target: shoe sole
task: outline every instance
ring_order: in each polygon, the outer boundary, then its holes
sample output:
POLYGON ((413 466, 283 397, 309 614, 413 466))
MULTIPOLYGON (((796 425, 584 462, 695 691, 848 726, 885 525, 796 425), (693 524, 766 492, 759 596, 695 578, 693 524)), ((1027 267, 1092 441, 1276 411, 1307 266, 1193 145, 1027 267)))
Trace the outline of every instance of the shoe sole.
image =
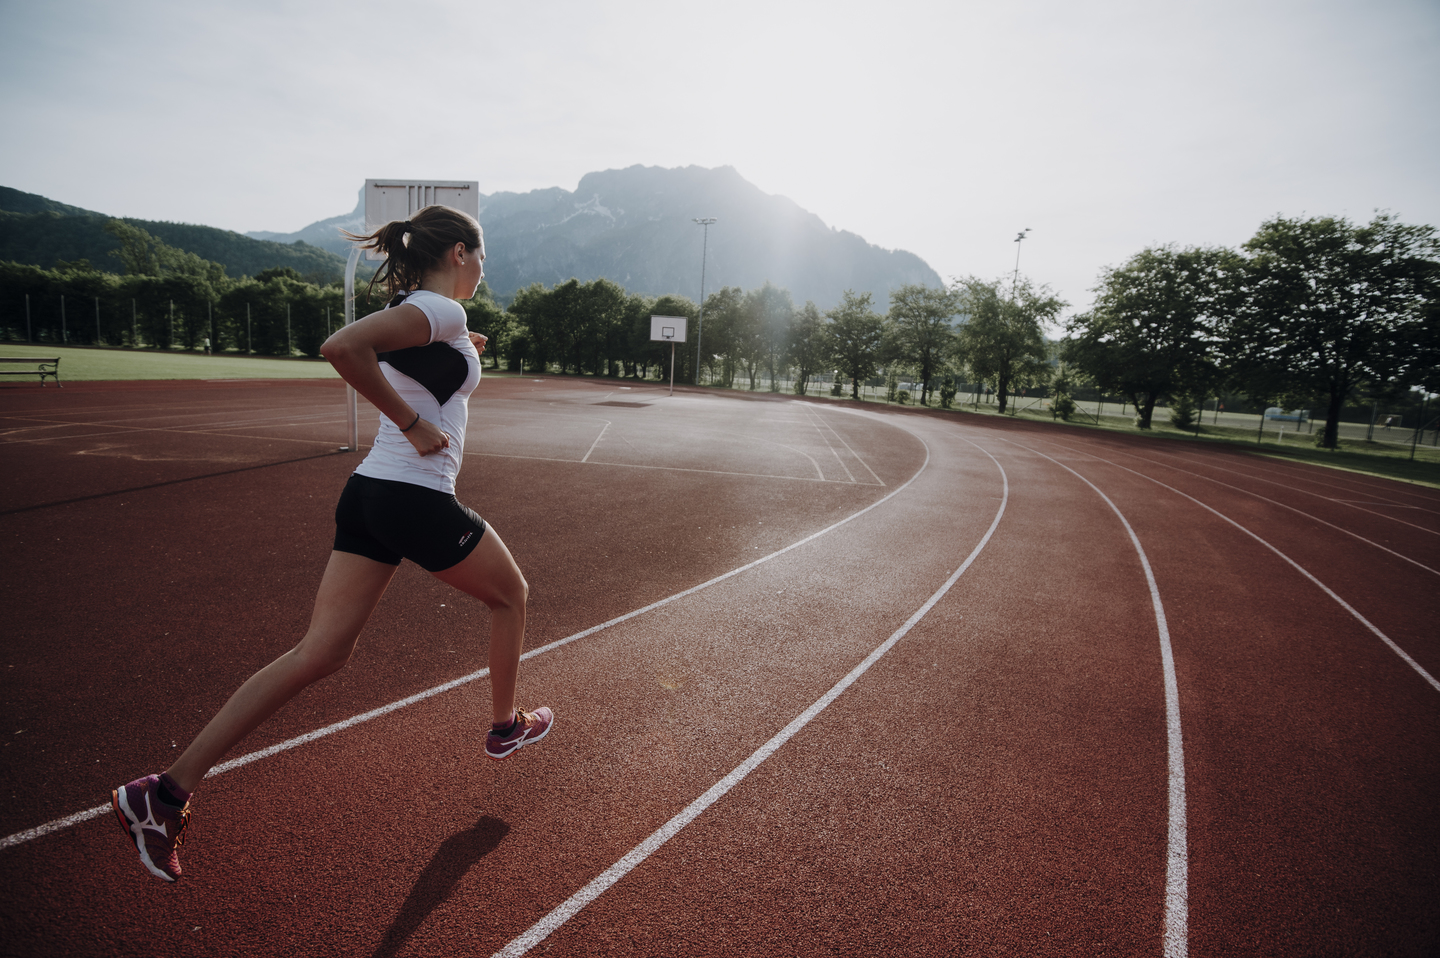
POLYGON ((525 737, 514 743, 513 747, 501 754, 497 755, 491 752, 487 746, 485 751, 486 757, 494 761, 502 761, 509 757, 525 745, 538 742, 548 735, 555 725, 554 717, 546 728, 545 731, 533 737, 525 737))
POLYGON ((122 828, 126 835, 128 843, 138 850, 141 863, 149 873, 169 883, 175 883, 178 879, 155 866, 144 843, 143 830, 137 821, 132 818, 133 814, 129 808, 127 799, 121 797, 121 790, 115 788, 112 792, 112 807, 122 828))

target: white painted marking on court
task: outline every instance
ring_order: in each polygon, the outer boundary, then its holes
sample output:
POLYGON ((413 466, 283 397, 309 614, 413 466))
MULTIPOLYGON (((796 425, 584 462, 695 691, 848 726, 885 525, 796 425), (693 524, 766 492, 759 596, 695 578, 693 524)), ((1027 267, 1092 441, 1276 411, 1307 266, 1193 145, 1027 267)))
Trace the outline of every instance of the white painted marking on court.
MULTIPOLYGON (((1440 535, 1439 532, 1409 523, 1392 516, 1366 509, 1351 501, 1312 491, 1259 475, 1242 472, 1206 462, 1207 467, 1257 481, 1280 486, 1288 491, 1303 494, 1352 508, 1433 534, 1440 535)), ((1353 489, 1333 483, 1322 482, 1316 478, 1305 476, 1304 481, 1352 493, 1353 489)), ((1431 509, 1413 506, 1405 506, 1401 503, 1390 500, 1387 504, 1403 508, 1413 508, 1433 513, 1431 509)), ((1193 463, 1197 461, 1190 457, 1172 456, 1193 463)), ((1144 458, 1127 453, 1135 458, 1144 458)))
POLYGON ((834 701, 879 660, 925 616, 972 564, 991 539, 1004 513, 1008 499, 1008 478, 997 460, 982 448, 970 442, 992 459, 1001 475, 1003 486, 1001 504, 988 530, 963 563, 927 601, 895 632, 816 701, 723 778, 615 863, 495 954, 494 958, 520 958, 643 862, 738 784, 834 701))
POLYGON ((855 459, 869 471, 873 479, 879 484, 883 486, 883 482, 868 464, 844 439, 831 425, 818 415, 818 411, 808 407, 808 404, 801 404, 807 407, 806 411, 818 421, 824 424, 825 428, 836 438, 855 459))
MULTIPOLYGON (((695 473, 710 475, 835 484, 872 486, 877 484, 866 482, 844 482, 838 480, 769 474, 759 474, 720 470, 608 461, 598 461, 584 464, 600 467, 609 467, 695 473)), ((476 451, 463 454, 469 456, 577 464, 576 460, 551 457, 531 456, 476 451)))
POLYGON ((1042 457, 1069 471, 1096 492, 1118 517, 1137 552, 1149 588, 1160 642, 1166 714, 1168 763, 1168 835, 1163 947, 1164 958, 1185 958, 1188 951, 1188 843, 1183 742, 1178 696, 1178 687, 1168 626, 1157 583, 1145 552, 1131 525, 1112 500, 1091 481, 1067 465, 1034 449, 1007 439, 1011 443, 1042 457))
POLYGON ((584 463, 588 461, 590 456, 612 423, 607 420, 599 420, 605 424, 587 452, 580 462, 584 463))
MULTIPOLYGON (((577 633, 523 653, 520 661, 533 658, 667 605, 757 567, 819 538, 882 505, 901 493, 924 473, 930 461, 929 447, 925 446, 926 456, 919 469, 902 485, 882 498, 821 530, 763 557, 687 589, 577 633)), ((488 676, 489 669, 485 668, 392 703, 215 766, 204 777, 209 778, 331 735, 488 676)), ((101 816, 111 810, 109 805, 101 805, 0 839, 0 850, 27 842, 101 816)))
POLYGON ((1384 643, 1431 686, 1440 692, 1440 682, 1425 669, 1396 643, 1352 606, 1307 570, 1260 536, 1212 507, 1191 496, 1152 477, 1091 454, 1096 461, 1104 462, 1146 479, 1195 503, 1257 541, 1299 572, 1329 596, 1384 643))
MULTIPOLYGON (((1178 471, 1184 474, 1220 485, 1290 511, 1342 533, 1348 535, 1435 575, 1440 576, 1440 571, 1425 565, 1418 561, 1371 540, 1357 533, 1334 524, 1282 502, 1205 475, 1162 462, 1128 453, 1123 453, 1133 458, 1178 471)), ((1327 500, 1334 502, 1341 502, 1341 500, 1327 500)), ((1094 455, 1087 451, 1086 455, 1094 455)))

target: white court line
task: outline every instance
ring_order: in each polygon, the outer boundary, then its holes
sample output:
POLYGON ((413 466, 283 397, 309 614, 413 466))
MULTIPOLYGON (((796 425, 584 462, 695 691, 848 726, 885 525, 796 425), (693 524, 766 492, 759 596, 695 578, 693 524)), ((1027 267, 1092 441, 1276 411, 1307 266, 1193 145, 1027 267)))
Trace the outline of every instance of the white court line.
MULTIPOLYGON (((808 412, 817 420, 825 424, 824 425, 858 462, 866 468, 877 483, 883 486, 883 482, 863 458, 851 447, 831 424, 818 415, 818 411, 812 408, 806 408, 808 412)), ((801 403, 806 407, 810 404, 801 403)))
MULTIPOLYGON (((1364 508, 1354 502, 1329 495, 1301 488, 1257 474, 1246 473, 1238 470, 1228 469, 1210 462, 1204 462, 1190 457, 1170 454, 1169 458, 1175 458, 1196 465, 1202 465, 1249 479, 1280 486, 1292 492, 1297 492, 1346 506, 1436 535, 1440 533, 1379 512, 1364 508)), ((1352 492, 1357 490, 1336 484, 1322 482, 1315 478, 1304 476, 1304 480, 1325 487, 1352 492)), ((1421 506, 1409 506, 1394 500, 1388 500, 1384 504, 1399 508, 1409 508, 1435 514, 1434 510, 1421 506)), ((1144 459, 1137 455, 1126 453, 1134 458, 1144 459)), ((1418 495, 1406 493, 1415 498, 1422 498, 1418 495)), ((1362 487, 1360 491, 1369 491, 1362 487)))
POLYGON ((495 954, 494 958, 518 958, 537 945, 644 861, 722 797, 817 716, 877 662, 927 614, 970 566, 989 542, 1004 513, 1008 498, 1008 478, 997 460, 982 448, 1000 470, 1003 486, 1002 501, 989 529, 962 564, 928 600, 895 632, 816 701, 723 778, 610 867, 495 954))
MULTIPOLYGON (((1435 575, 1440 575, 1440 571, 1371 540, 1357 533, 1334 524, 1282 502, 1232 484, 1164 462, 1128 453, 1123 453, 1133 458, 1166 468, 1229 488, 1290 511, 1342 533, 1348 535, 1435 575)), ((1082 446, 1075 451, 1082 451, 1089 455, 1093 455, 1082 446)), ((1057 446, 1065 444, 1052 440, 1057 446)), ((1328 500, 1336 502, 1341 500, 1328 500)))
POLYGON ((1296 570, 1327 594, 1358 621, 1379 638, 1408 665, 1436 690, 1440 692, 1440 682, 1383 632, 1352 606, 1307 570, 1260 536, 1212 507, 1189 495, 1152 477, 1109 460, 1103 459, 1091 453, 1092 459, 1112 465, 1152 482, 1195 503, 1254 539, 1296 570))
POLYGON ((1138 554, 1149 589, 1160 641, 1166 713, 1168 762, 1168 829, 1163 951, 1165 958, 1185 958, 1188 951, 1188 842, 1183 741, 1178 696, 1178 687, 1168 626, 1157 583, 1145 552, 1134 530, 1114 502, 1089 480, 1070 467, 1038 451, 1007 439, 1011 443, 1042 457, 1072 473, 1100 496, 1118 517, 1138 554))
POLYGON ((811 410, 807 409, 806 411, 811 413, 811 425, 815 430, 847 475, 847 479, 851 482, 855 482, 855 478, 847 466, 843 461, 834 446, 821 428, 821 424, 811 410))
POLYGON ((598 444, 601 440, 611 424, 611 421, 601 419, 601 422, 605 423, 600 432, 585 455, 579 462, 586 463, 598 444))
MULTIPOLYGON (((805 477, 746 473, 721 470, 703 469, 608 461, 598 461, 585 464, 590 466, 684 472, 710 475, 834 484, 873 486, 877 483, 863 482, 843 482, 839 480, 819 479, 805 477)), ((466 456, 528 460, 572 464, 581 464, 578 460, 549 457, 477 452, 465 452, 466 456)))
MULTIPOLYGON (((687 589, 572 635, 525 652, 521 657, 523 661, 564 646, 674 602, 757 567, 819 538, 882 505, 901 493, 925 472, 930 460, 929 449, 926 445, 926 456, 921 466, 910 479, 882 498, 823 529, 765 556, 687 589)), ((490 669, 485 668, 392 703, 215 766, 205 777, 212 777, 350 728, 487 676, 490 669)), ((12 834, 0 840, 0 850, 19 845, 69 827, 101 816, 110 810, 110 805, 102 805, 26 830, 12 834)))

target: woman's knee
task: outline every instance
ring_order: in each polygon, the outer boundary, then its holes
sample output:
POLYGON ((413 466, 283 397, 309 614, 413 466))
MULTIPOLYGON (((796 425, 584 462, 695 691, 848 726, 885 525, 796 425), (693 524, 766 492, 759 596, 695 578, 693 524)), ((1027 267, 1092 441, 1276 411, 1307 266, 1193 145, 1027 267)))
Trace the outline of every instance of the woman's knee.
POLYGON ((347 665, 353 653, 354 643, 348 645, 312 642, 310 635, 291 651, 299 668, 311 683, 339 671, 347 665))

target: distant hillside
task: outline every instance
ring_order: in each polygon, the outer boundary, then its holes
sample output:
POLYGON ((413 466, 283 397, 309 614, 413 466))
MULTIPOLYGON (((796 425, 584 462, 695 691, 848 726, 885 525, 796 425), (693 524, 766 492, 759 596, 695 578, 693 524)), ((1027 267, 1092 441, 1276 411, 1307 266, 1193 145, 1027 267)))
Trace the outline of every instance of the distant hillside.
MULTIPOLYGON (((122 270, 119 260, 108 254, 120 245, 103 227, 109 216, 0 186, 0 259, 52 268, 59 261, 87 260, 98 269, 115 272, 122 270)), ((325 283, 342 277, 345 262, 333 253, 301 242, 293 245, 252 239, 234 232, 205 226, 124 218, 125 222, 142 229, 171 246, 178 247, 225 266, 227 274, 236 278, 256 274, 268 268, 290 266, 307 277, 325 283)))
MULTIPOLYGON (((785 197, 764 194, 730 167, 666 169, 640 166, 587 174, 573 193, 557 188, 481 196, 480 218, 487 240, 486 280, 502 302, 535 281, 550 287, 574 277, 586 282, 603 276, 638 294, 699 296, 703 231, 692 219, 713 216, 719 221, 710 228, 705 280, 707 293, 728 285, 755 289, 767 280, 790 291, 797 304, 811 299, 824 309, 834 305, 846 289, 872 293, 877 309, 886 309, 889 291, 906 282, 941 286, 941 277, 915 254, 875 247, 856 234, 833 229, 785 197)), ((298 240, 342 254, 347 249, 337 229, 363 226, 362 206, 355 211, 316 223, 295 234, 251 233, 250 237, 284 243, 298 240)))

